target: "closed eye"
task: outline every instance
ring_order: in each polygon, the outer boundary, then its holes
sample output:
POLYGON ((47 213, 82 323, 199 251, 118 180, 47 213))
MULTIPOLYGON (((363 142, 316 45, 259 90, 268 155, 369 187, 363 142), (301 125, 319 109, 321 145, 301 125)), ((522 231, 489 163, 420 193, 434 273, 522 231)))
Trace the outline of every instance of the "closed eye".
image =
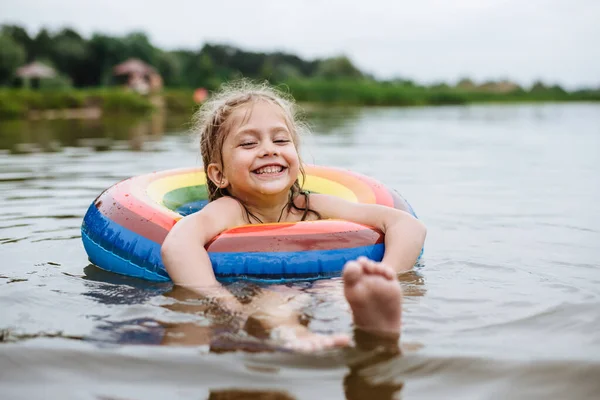
POLYGON ((279 143, 277 144, 285 143, 283 144, 288 143, 289 143, 292 141, 288 139, 280 139, 278 140, 274 140, 274 143, 279 143))
POLYGON ((242 143, 238 146, 245 147, 250 147, 257 144, 255 143, 257 142, 246 142, 242 143))

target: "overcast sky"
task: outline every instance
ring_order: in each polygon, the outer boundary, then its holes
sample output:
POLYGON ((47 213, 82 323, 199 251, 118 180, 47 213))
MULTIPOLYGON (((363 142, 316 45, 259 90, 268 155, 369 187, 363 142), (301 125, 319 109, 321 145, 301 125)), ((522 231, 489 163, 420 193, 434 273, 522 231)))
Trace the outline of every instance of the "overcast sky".
POLYGON ((120 35, 136 30, 144 31, 155 45, 164 49, 186 48, 196 50, 207 42, 231 44, 245 49, 263 51, 284 50, 309 58, 346 54, 362 69, 380 78, 403 77, 429 83, 439 81, 454 82, 465 75, 476 80, 509 78, 525 85, 537 79, 573 88, 584 86, 600 87, 600 0, 328 0, 226 0, 208 1, 160 0, 0 0, 0 23, 14 23, 24 26, 32 36, 43 26, 54 30, 68 25, 87 37, 93 32, 120 35))

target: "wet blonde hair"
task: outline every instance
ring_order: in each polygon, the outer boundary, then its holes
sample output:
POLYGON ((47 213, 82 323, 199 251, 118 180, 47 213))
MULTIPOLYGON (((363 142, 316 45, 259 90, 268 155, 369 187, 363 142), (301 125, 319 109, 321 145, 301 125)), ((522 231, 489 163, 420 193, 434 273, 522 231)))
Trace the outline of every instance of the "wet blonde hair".
MULTIPOLYGON (((271 86, 267 82, 258 84, 247 80, 242 80, 224 84, 219 92, 215 93, 201 106, 192 119, 193 131, 200 136, 200 151, 205 172, 207 176, 207 184, 208 200, 212 201, 224 196, 232 196, 229 192, 218 187, 208 176, 208 165, 215 162, 223 169, 223 163, 222 150, 224 142, 232 127, 232 120, 230 116, 238 109, 247 107, 250 111, 255 104, 263 100, 280 108, 285 123, 290 133, 300 161, 300 171, 303 183, 306 175, 299 153, 300 137, 304 134, 309 132, 308 126, 305 122, 291 95, 283 92, 271 86)), ((290 202, 289 207, 297 208, 293 201, 297 195, 304 193, 297 178, 290 190, 290 202)))

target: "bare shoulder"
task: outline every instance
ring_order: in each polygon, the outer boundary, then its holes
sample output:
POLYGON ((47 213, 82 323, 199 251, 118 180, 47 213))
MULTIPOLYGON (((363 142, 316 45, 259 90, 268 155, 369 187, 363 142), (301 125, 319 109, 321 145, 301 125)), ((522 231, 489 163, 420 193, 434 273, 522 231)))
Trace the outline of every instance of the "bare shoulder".
POLYGON ((174 231, 187 232, 198 237, 206 242, 227 229, 244 224, 244 221, 241 207, 238 201, 229 197, 222 197, 207 204, 204 208, 197 212, 189 215, 183 218, 177 223, 173 229, 174 231))
POLYGON ((242 208, 239 201, 229 196, 225 196, 208 203, 199 213, 209 215, 213 215, 222 213, 226 213, 228 216, 233 217, 242 216, 242 208))

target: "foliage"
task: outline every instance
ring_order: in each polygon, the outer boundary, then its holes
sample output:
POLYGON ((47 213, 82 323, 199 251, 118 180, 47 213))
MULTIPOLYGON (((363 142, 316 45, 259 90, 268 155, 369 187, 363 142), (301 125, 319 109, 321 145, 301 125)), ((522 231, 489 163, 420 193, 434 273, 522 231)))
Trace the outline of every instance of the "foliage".
POLYGON ((328 80, 322 79, 300 79, 287 82, 286 86, 297 101, 345 105, 400 106, 444 105, 455 105, 475 103, 566 101, 600 101, 600 91, 587 90, 569 93, 554 85, 542 91, 532 91, 516 90, 508 93, 484 91, 476 89, 465 89, 440 85, 430 87, 418 86, 409 81, 385 82, 379 82, 365 79, 361 80, 345 79, 328 80))
POLYGON ((363 76, 362 72, 352 64, 352 62, 344 56, 337 57, 326 59, 319 62, 316 74, 317 77, 331 79, 358 78, 362 78, 363 76))
POLYGON ((145 113, 150 111, 154 108, 149 99, 132 92, 120 90, 99 90, 99 91, 90 91, 86 100, 89 102, 98 104, 105 112, 114 113, 145 113))
MULTIPOLYGON (((25 29, 19 26, 15 25, 3 25, 0 30, 0 34, 8 36, 11 38, 22 47, 26 54, 29 54, 32 44, 32 40, 25 29)), ((26 61, 30 61, 28 58, 26 61)))
POLYGON ((0 94, 0 117, 25 117, 30 110, 37 111, 41 110, 70 109, 86 107, 99 107, 104 111, 108 113, 144 113, 152 110, 153 106, 148 99, 137 94, 119 89, 85 90, 43 90, 1 89, 0 94))
POLYGON ((165 85, 169 87, 175 87, 179 86, 183 84, 182 79, 182 63, 179 57, 177 57, 174 53, 168 52, 159 51, 157 57, 157 69, 163 79, 165 85))
POLYGON ((163 91, 163 99, 165 103, 165 108, 171 112, 189 114, 193 113, 198 107, 193 98, 193 91, 181 89, 177 90, 171 90, 163 91))
POLYGON ((246 51, 229 45, 208 43, 198 50, 185 50, 165 51, 153 46, 148 37, 143 32, 135 32, 119 37, 96 33, 88 39, 68 27, 53 33, 43 28, 32 37, 21 26, 5 24, 0 30, 0 85, 10 86, 17 67, 28 61, 45 60, 58 71, 59 77, 39 82, 41 90, 48 89, 43 96, 28 91, 16 92, 0 92, 0 111, 6 115, 21 115, 31 109, 77 106, 79 99, 85 104, 92 103, 112 112, 124 111, 145 112, 153 107, 148 99, 118 90, 85 90, 81 89, 114 86, 113 67, 129 58, 138 58, 157 68, 167 88, 162 94, 167 109, 188 112, 196 107, 192 99, 192 89, 202 87, 210 91, 218 89, 223 82, 240 77, 246 77, 257 80, 267 80, 276 85, 286 85, 298 101, 351 105, 437 105, 482 102, 549 101, 600 101, 599 90, 582 90, 569 93, 558 85, 550 86, 538 81, 528 91, 506 81, 478 84, 465 77, 455 87, 443 82, 426 87, 405 79, 377 81, 360 70, 344 55, 323 59, 305 60, 295 55, 282 52, 269 53, 246 51), (49 95, 51 89, 61 89, 61 93, 49 95), (80 90, 65 90, 71 85, 80 90))
POLYGON ((0 32, 0 84, 7 84, 11 82, 13 78, 15 70, 25 62, 25 50, 19 43, 8 35, 0 32))
POLYGON ((41 80, 39 82, 39 89, 50 91, 51 90, 63 90, 72 88, 72 80, 66 76, 61 74, 55 77, 41 80))
POLYGON ((69 77, 76 86, 80 86, 84 84, 87 78, 88 57, 88 47, 86 41, 74 31, 69 29, 64 29, 52 38, 52 46, 50 50, 49 58, 56 69, 65 75, 69 77))
POLYGON ((320 67, 322 77, 341 72, 343 77, 363 75, 345 56, 321 61, 306 61, 295 55, 280 52, 270 53, 244 51, 233 46, 217 44, 206 44, 198 51, 181 50, 173 51, 164 51, 153 46, 143 32, 134 32, 122 37, 117 37, 96 33, 89 40, 82 37, 72 29, 66 28, 54 33, 42 28, 34 37, 30 37, 24 29, 15 25, 4 25, 1 31, 10 42, 10 46, 3 46, 11 49, 20 48, 25 52, 25 59, 9 65, 6 76, 26 61, 46 59, 62 74, 69 77, 75 87, 93 87, 110 85, 114 83, 112 67, 130 58, 138 58, 156 68, 162 75, 165 85, 169 87, 205 88, 216 89, 224 81, 243 76, 258 79, 267 79, 278 82, 294 78, 314 76, 320 67))
POLYGON ((26 105, 22 102, 15 98, 3 92, 0 92, 0 118, 16 118, 25 116, 27 109, 26 105))

